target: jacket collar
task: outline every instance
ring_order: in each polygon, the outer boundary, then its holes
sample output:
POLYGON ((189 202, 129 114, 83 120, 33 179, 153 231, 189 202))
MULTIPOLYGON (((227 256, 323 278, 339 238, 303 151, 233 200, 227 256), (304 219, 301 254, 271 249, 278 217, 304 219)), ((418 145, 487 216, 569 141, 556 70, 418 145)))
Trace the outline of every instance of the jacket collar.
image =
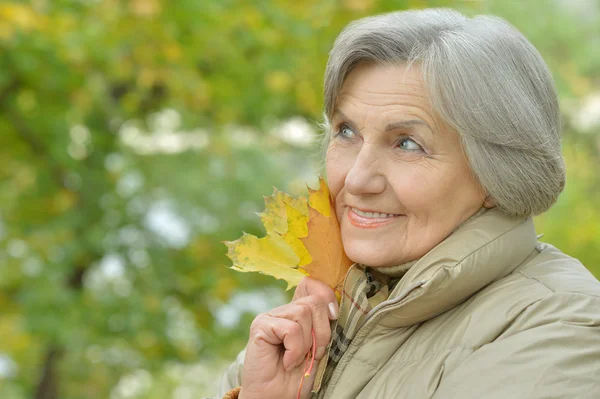
POLYGON ((532 218, 518 219, 508 217, 495 207, 464 223, 448 237, 411 266, 394 288, 387 300, 379 306, 381 316, 379 324, 395 328, 408 326, 425 321, 459 304, 484 287, 513 272, 534 251, 537 240, 532 218), (411 289, 410 295, 406 296, 411 289))

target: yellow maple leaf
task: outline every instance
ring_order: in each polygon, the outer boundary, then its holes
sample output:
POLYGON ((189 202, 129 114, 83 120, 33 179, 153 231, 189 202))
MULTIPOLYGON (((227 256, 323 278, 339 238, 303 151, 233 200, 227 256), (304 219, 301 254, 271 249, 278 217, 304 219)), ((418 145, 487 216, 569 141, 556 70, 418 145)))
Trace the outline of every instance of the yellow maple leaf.
POLYGON ((319 178, 319 190, 315 190, 308 188, 309 192, 309 206, 317 211, 323 215, 327 217, 331 216, 331 210, 333 203, 329 189, 323 178, 319 178))
POLYGON ((265 211, 259 214, 260 217, 267 232, 272 231, 282 234, 287 233, 287 224, 288 226, 286 207, 289 206, 304 216, 308 216, 308 210, 307 199, 304 197, 294 198, 289 195, 274 188, 273 196, 265 197, 265 211))
POLYGON ((287 227, 286 233, 282 235, 283 239, 290 245, 295 253, 299 258, 298 266, 303 266, 312 262, 312 257, 300 239, 302 237, 306 237, 308 234, 308 213, 306 216, 288 204, 287 203, 285 208, 287 219, 286 221, 287 227))
POLYGON ((320 177, 318 190, 309 189, 309 198, 303 197, 294 198, 287 194, 275 189, 272 196, 265 198, 265 211, 259 214, 267 232, 266 237, 260 238, 246 234, 238 240, 224 243, 228 246, 228 256, 233 262, 233 269, 244 272, 255 271, 285 280, 288 284, 288 289, 298 284, 301 279, 307 275, 320 280, 339 291, 346 273, 352 263, 345 254, 342 244, 339 225, 334 210, 332 213, 333 201, 325 181, 320 177))
POLYGON ((245 233, 240 239, 232 242, 224 242, 228 249, 227 255, 233 262, 232 269, 242 272, 258 272, 269 275, 287 282, 289 289, 297 285, 306 274, 297 269, 299 259, 290 246, 284 241, 282 237, 276 234, 269 234, 262 238, 258 238, 252 235, 245 233))

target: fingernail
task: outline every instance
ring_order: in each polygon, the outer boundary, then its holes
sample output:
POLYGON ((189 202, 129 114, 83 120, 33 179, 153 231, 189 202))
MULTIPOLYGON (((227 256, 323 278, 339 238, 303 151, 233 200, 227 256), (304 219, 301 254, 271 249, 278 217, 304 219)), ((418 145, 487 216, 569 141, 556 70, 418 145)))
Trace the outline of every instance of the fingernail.
POLYGON ((333 320, 337 320, 338 316, 338 308, 337 304, 332 302, 333 303, 329 303, 328 307, 329 313, 330 318, 333 320))
POLYGON ((322 359, 325 354, 326 348, 327 347, 318 347, 315 354, 316 359, 322 359))

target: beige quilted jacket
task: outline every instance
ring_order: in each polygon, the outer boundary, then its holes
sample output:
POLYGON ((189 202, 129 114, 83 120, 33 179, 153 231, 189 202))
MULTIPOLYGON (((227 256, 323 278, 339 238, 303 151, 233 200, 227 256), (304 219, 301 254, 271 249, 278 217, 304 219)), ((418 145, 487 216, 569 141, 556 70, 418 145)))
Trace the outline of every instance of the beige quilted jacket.
MULTIPOLYGON (((538 242, 531 218, 522 220, 508 218, 494 208, 466 223, 416 263, 395 287, 388 300, 373 309, 342 358, 328 384, 321 387, 315 397, 336 399, 355 398, 365 399, 398 398, 473 399, 600 398, 600 284, 579 262, 550 245, 538 242)), ((216 398, 221 398, 226 391, 239 385, 243 361, 243 352, 221 379, 216 398)))

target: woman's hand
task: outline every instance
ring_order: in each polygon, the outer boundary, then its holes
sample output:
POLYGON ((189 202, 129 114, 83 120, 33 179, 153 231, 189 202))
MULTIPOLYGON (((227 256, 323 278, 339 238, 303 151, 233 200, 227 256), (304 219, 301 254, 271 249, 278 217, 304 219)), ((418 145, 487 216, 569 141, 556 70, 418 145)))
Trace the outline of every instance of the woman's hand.
POLYGON ((332 289, 321 282, 306 276, 298 286, 292 302, 257 316, 251 325, 249 341, 246 350, 240 395, 240 399, 270 398, 285 399, 292 399, 297 397, 299 385, 303 375, 306 357, 312 346, 312 330, 314 330, 316 345, 315 365, 310 376, 305 379, 302 391, 302 399, 309 396, 317 369, 317 363, 323 357, 331 335, 330 320, 337 319, 338 307, 336 298, 332 289))

